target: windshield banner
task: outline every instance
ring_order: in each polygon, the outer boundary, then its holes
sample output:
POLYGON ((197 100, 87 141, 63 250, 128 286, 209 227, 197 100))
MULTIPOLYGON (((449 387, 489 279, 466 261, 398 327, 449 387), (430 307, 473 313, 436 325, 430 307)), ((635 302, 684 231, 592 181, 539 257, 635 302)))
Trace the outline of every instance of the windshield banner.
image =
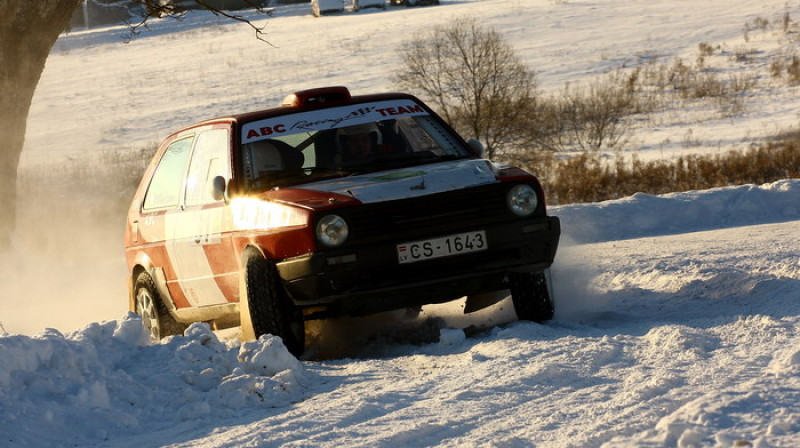
POLYGON ((242 127, 242 143, 244 144, 284 135, 289 135, 297 133, 332 129, 371 122, 375 122, 403 116, 424 116, 428 114, 423 107, 411 100, 394 100, 371 103, 364 103, 286 115, 248 123, 242 127))

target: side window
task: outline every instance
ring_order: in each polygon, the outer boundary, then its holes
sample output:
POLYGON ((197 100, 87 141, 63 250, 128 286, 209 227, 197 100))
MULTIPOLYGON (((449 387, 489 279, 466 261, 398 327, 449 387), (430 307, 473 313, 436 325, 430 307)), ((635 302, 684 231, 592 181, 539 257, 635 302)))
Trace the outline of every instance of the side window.
POLYGON ((184 176, 191 151, 193 137, 176 140, 168 147, 161 159, 155 171, 143 203, 143 209, 154 209, 175 207, 179 205, 184 176))
POLYGON ((199 134, 195 146, 186 181, 186 197, 185 202, 187 206, 201 205, 215 202, 212 196, 212 181, 217 176, 222 176, 226 179, 230 178, 228 158, 228 148, 229 142, 228 131, 224 129, 214 129, 199 134))

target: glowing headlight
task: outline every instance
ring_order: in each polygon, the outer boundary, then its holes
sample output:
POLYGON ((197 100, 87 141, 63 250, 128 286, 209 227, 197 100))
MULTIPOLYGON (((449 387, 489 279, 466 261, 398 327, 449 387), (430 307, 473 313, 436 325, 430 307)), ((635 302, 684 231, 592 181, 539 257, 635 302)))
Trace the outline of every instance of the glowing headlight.
POLYGON ((538 204, 538 198, 534 189, 530 186, 526 184, 521 184, 513 187, 509 192, 507 196, 507 202, 510 210, 517 215, 523 217, 531 215, 536 209, 538 204))
POLYGON ((317 239, 324 245, 330 247, 335 247, 344 243, 348 237, 349 231, 348 225, 344 219, 337 215, 328 215, 320 219, 316 227, 316 231, 317 239))

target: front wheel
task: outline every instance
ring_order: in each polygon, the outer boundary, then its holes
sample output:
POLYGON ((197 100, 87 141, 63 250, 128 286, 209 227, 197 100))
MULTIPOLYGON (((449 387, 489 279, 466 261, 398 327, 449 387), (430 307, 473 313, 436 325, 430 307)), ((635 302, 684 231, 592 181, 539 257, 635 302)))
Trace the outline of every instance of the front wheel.
POLYGON ((242 278, 242 285, 240 289, 240 308, 242 332, 242 339, 247 340, 257 339, 264 334, 270 334, 280 337, 290 353, 296 356, 300 356, 304 350, 305 342, 305 333, 303 316, 301 310, 292 304, 281 282, 275 264, 259 255, 253 255, 247 262, 242 278))
POLYGON ((552 319, 554 312, 553 304, 550 295, 547 282, 547 278, 544 272, 537 272, 533 273, 515 273, 510 275, 509 279, 513 305, 517 315, 518 319, 537 322, 541 322, 552 319))
POLYGON ((176 321, 169 312, 162 300, 153 280, 147 273, 144 272, 138 275, 135 285, 135 312, 141 316, 143 325, 150 335, 151 339, 156 342, 165 337, 171 335, 182 334, 187 326, 176 321))

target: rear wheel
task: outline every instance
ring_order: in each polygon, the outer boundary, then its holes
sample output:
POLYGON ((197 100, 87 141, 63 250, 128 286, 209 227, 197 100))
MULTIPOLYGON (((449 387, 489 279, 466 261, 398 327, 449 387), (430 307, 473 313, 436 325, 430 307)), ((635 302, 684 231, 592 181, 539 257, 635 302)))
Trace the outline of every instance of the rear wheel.
POLYGON ((510 287, 513 305, 519 320, 527 320, 537 322, 541 322, 552 319, 554 314, 554 310, 548 287, 547 278, 544 272, 537 272, 533 273, 515 273, 510 275, 510 287))
POLYGON ((176 321, 169 312, 164 303, 152 279, 148 274, 143 272, 137 277, 135 285, 135 312, 141 316, 143 325, 150 335, 152 340, 157 341, 167 336, 171 335, 182 334, 187 326, 176 321))
POLYGON ((301 310, 292 304, 280 281, 277 270, 273 262, 257 254, 248 259, 242 278, 240 305, 242 332, 242 339, 256 339, 265 333, 280 337, 291 354, 298 356, 302 354, 305 344, 305 332, 303 316, 301 310))

